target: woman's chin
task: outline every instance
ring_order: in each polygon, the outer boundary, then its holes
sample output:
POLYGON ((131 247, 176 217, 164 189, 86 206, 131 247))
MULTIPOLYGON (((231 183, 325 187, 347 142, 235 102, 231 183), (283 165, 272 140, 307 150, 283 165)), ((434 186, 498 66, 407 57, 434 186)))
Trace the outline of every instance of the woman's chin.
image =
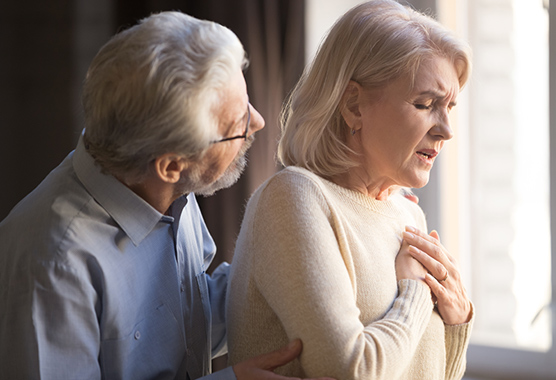
POLYGON ((403 186, 405 187, 416 188, 422 188, 426 186, 428 184, 430 176, 428 171, 427 173, 412 179, 413 180, 408 181, 408 184, 403 186))

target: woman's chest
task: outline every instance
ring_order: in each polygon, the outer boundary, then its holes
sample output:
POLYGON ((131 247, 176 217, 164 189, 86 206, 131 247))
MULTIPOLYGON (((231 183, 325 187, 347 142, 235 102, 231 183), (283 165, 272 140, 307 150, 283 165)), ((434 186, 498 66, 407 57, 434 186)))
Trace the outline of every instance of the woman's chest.
POLYGON ((337 232, 338 241, 345 265, 351 280, 353 290, 357 305, 361 312, 360 320, 366 324, 382 318, 391 307, 397 295, 397 280, 395 266, 396 258, 403 242, 402 235, 406 225, 415 225, 416 221, 412 217, 400 218, 389 218, 378 214, 338 216, 338 223, 342 225, 337 232))

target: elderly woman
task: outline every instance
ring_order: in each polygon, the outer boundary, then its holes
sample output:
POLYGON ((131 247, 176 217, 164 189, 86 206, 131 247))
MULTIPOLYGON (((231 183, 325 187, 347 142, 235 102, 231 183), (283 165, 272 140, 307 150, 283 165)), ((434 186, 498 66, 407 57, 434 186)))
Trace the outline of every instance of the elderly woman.
POLYGON ((337 21, 293 92, 284 112, 282 136, 279 147, 279 158, 286 168, 262 185, 249 201, 236 249, 228 301, 228 324, 230 360, 233 364, 245 358, 277 348, 294 338, 301 338, 305 347, 300 359, 279 369, 280 373, 295 376, 330 376, 339 379, 460 379, 463 375, 473 313, 454 260, 441 244, 435 231, 428 235, 423 211, 399 192, 401 187, 422 187, 428 182, 430 170, 445 142, 453 136, 448 115, 469 75, 470 65, 467 46, 434 20, 391 0, 373 0, 355 7, 337 21))

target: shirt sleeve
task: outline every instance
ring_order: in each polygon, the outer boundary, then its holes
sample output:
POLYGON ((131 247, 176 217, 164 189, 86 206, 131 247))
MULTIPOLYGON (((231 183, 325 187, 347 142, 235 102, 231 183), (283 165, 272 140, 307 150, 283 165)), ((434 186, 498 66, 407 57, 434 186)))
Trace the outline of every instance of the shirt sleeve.
POLYGON ((300 361, 308 377, 329 376, 340 379, 391 379, 400 377, 413 357, 419 341, 429 322, 433 309, 429 288, 423 283, 412 280, 399 280, 399 293, 392 307, 383 318, 366 326, 361 323, 352 281, 345 264, 342 251, 349 248, 339 246, 337 235, 342 233, 340 228, 332 228, 336 222, 330 214, 326 200, 317 186, 309 184, 293 188, 290 184, 273 184, 273 191, 264 191, 257 204, 264 205, 255 217, 251 244, 249 249, 257 253, 253 256, 255 280, 260 291, 283 325, 288 339, 301 338, 304 348, 300 361))
POLYGON ((3 365, 7 378, 82 379, 101 379, 101 373, 98 359, 100 336, 95 310, 96 294, 92 286, 82 281, 79 275, 72 269, 58 262, 48 261, 35 264, 33 278, 23 274, 26 284, 21 283, 16 293, 11 293, 6 304, 10 311, 1 322, 1 339, 6 352, 2 351, 3 365))

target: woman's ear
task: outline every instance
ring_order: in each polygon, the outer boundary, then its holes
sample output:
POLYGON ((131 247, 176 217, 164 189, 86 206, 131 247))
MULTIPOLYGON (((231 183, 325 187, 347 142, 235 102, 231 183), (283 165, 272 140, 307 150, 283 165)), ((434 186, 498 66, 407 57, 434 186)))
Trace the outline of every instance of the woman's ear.
POLYGON ((154 164, 154 169, 156 174, 163 182, 170 183, 177 183, 181 177, 181 173, 188 167, 187 161, 182 157, 178 155, 171 153, 167 153, 155 159, 154 164))
POLYGON ((354 81, 350 81, 342 97, 340 111, 344 120, 350 129, 355 131, 361 128, 361 119, 360 104, 362 97, 362 88, 360 84, 354 81))

